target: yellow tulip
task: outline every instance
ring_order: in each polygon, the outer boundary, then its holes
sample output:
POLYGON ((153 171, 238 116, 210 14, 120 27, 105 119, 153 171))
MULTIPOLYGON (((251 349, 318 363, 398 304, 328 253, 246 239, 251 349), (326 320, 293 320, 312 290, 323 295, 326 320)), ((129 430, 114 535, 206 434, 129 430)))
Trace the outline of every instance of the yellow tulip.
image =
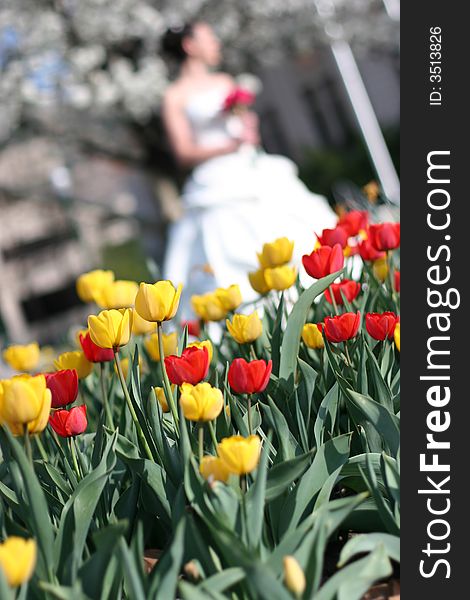
POLYGON ((204 341, 197 342, 193 342, 189 344, 188 343, 188 347, 196 347, 200 349, 204 348, 205 347, 207 349, 209 358, 209 363, 213 362, 212 361, 213 355, 213 346, 210 340, 202 340, 204 341))
POLYGON ((139 287, 137 283, 133 281, 121 280, 117 280, 106 285, 97 291, 94 297, 96 304, 103 309, 116 309, 132 307, 134 304, 139 287))
POLYGON ((400 322, 397 322, 395 326, 394 333, 394 339, 396 347, 397 347, 398 351, 400 351, 400 322))
POLYGON ((91 339, 94 343, 102 348, 116 349, 127 344, 131 336, 132 324, 132 310, 128 309, 113 309, 101 311, 98 316, 92 315, 88 316, 88 326, 91 339))
POLYGON ((75 369, 79 379, 84 379, 93 371, 93 363, 87 359, 83 351, 71 351, 69 352, 65 352, 58 356, 54 363, 56 370, 75 369))
POLYGON ((229 332, 236 342, 240 344, 254 342, 262 333, 262 323, 257 312, 254 312, 249 315, 235 314, 232 321, 226 320, 226 325, 229 332))
MULTIPOLYGON (((169 334, 162 334, 163 349, 164 353, 164 357, 178 353, 177 352, 177 347, 178 337, 176 332, 173 332, 169 334)), ((153 361, 160 361, 160 356, 158 340, 158 334, 154 332, 149 338, 145 339, 144 344, 145 348, 153 361)))
POLYGON ((210 481, 218 481, 227 482, 230 473, 227 469, 224 463, 220 458, 208 455, 204 456, 200 464, 200 472, 204 479, 210 481))
POLYGON ((248 276, 251 287, 257 292, 262 295, 268 293, 271 289, 267 283, 265 277, 265 273, 264 269, 260 269, 256 271, 248 273, 248 276))
POLYGON ((15 435, 22 435, 26 425, 30 433, 37 433, 43 430, 47 425, 51 406, 51 392, 46 386, 46 380, 44 375, 31 376, 27 375, 20 375, 0 382, 0 423, 6 423, 15 435))
POLYGON ((257 254, 260 265, 264 268, 270 268, 283 265, 291 260, 294 246, 294 242, 285 237, 276 239, 274 242, 264 244, 263 247, 262 252, 257 254))
POLYGON ((79 298, 84 302, 95 302, 95 297, 103 287, 111 284, 114 280, 114 275, 113 271, 95 270, 79 276, 76 283, 76 288, 79 298))
POLYGON ((14 345, 10 346, 3 351, 3 359, 11 368, 17 371, 26 372, 32 371, 38 365, 40 358, 40 350, 37 343, 32 343, 27 345, 14 345))
POLYGON ((133 309, 132 328, 132 335, 143 335, 155 332, 156 328, 156 323, 148 321, 144 319, 139 315, 135 309, 133 309))
POLYGON ((212 291, 203 295, 193 295, 191 298, 192 307, 197 316, 204 321, 218 321, 226 317, 228 311, 226 310, 219 299, 212 291))
POLYGON ((307 347, 311 349, 320 349, 324 347, 324 340, 322 334, 319 330, 316 324, 308 323, 303 326, 302 333, 302 339, 307 347))
POLYGON ((84 338, 87 334, 88 333, 88 329, 80 329, 76 331, 74 338, 76 346, 80 349, 82 348, 80 337, 81 336, 84 338))
POLYGON ((284 556, 283 560, 284 572, 284 581, 287 588, 293 593, 295 597, 300 598, 304 593, 306 586, 306 580, 305 575, 298 561, 292 556, 284 556))
POLYGON ((242 300, 240 289, 238 285, 234 284, 226 288, 217 288, 214 293, 215 296, 219 301, 223 307, 227 312, 235 310, 241 304, 242 300))
POLYGON ((180 402, 185 418, 192 421, 209 421, 214 419, 221 413, 223 406, 223 393, 217 388, 212 387, 209 383, 204 382, 193 386, 188 383, 182 383, 181 390, 180 402))
POLYGON ((379 281, 384 282, 388 275, 388 267, 386 258, 379 258, 373 262, 373 271, 374 275, 379 281))
POLYGON ((246 438, 236 435, 228 438, 224 438, 218 445, 218 454, 224 463, 229 472, 239 475, 246 474, 252 471, 257 467, 259 460, 261 448, 261 439, 256 435, 252 435, 246 438))
POLYGON ((30 579, 35 568, 37 555, 37 547, 35 539, 27 539, 15 536, 10 536, 0 543, 0 567, 3 572, 7 582, 11 587, 15 587, 19 586, 30 579))
MULTIPOLYGON (((154 387, 153 389, 157 399, 164 413, 168 413, 170 410, 165 394, 164 389, 163 387, 154 387)), ((172 393, 173 393, 176 386, 172 383, 171 388, 172 393)))
POLYGON ((290 288, 295 283, 297 276, 297 268, 287 265, 277 267, 265 269, 264 275, 266 282, 270 289, 274 289, 280 291, 290 288))
POLYGON ((175 288, 171 281, 166 280, 159 281, 154 284, 141 283, 135 301, 135 309, 142 318, 148 321, 155 322, 161 322, 172 319, 176 314, 179 304, 182 288, 182 284, 175 288))

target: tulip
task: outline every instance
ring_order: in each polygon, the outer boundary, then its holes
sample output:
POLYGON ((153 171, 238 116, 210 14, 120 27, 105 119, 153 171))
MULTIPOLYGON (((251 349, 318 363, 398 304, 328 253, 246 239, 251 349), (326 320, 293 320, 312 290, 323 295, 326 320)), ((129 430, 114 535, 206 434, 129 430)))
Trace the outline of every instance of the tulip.
POLYGON ((207 381, 196 385, 192 385, 188 383, 182 383, 181 390, 180 403, 185 418, 189 420, 202 422, 209 421, 216 419, 221 412, 223 407, 223 394, 218 388, 212 387, 207 381))
POLYGON ((212 291, 203 295, 193 295, 191 298, 191 304, 194 311, 200 319, 206 322, 211 321, 215 322, 225 318, 228 312, 223 305, 218 297, 212 291))
POLYGON ((333 304, 332 300, 331 291, 333 294, 333 296, 337 305, 344 305, 342 293, 348 302, 352 302, 358 295, 361 289, 361 287, 358 282, 346 279, 344 279, 339 283, 334 283, 330 285, 329 289, 325 290, 325 297, 327 301, 331 304, 333 304))
POLYGON ((201 332, 200 324, 198 320, 190 320, 188 321, 183 321, 181 322, 181 326, 182 328, 187 327, 188 331, 188 335, 198 338, 200 336, 201 332))
POLYGON ((176 314, 179 304, 182 288, 181 283, 177 288, 168 280, 159 281, 154 284, 141 283, 135 301, 135 308, 140 317, 148 321, 160 323, 164 321, 172 319, 176 314))
POLYGON ((349 237, 357 236, 360 232, 367 229, 368 225, 368 212, 366 211, 353 210, 342 215, 339 220, 338 225, 345 229, 349 237))
POLYGON ((302 339, 308 348, 313 349, 320 349, 324 347, 324 340, 322 334, 317 325, 318 324, 308 323, 303 326, 302 333, 302 339))
POLYGON ((257 312, 254 312, 249 315, 235 314, 231 322, 226 319, 226 325, 229 332, 238 344, 251 343, 258 339, 262 333, 262 323, 257 312))
POLYGON ((324 330, 326 337, 330 342, 337 343, 346 341, 355 337, 359 329, 360 321, 360 312, 354 313, 348 312, 337 316, 331 317, 326 317, 324 323, 324 330))
POLYGON ((170 382, 179 386, 185 383, 189 383, 193 385, 197 384, 206 377, 209 367, 209 354, 207 348, 188 347, 182 353, 181 357, 173 355, 169 356, 164 359, 165 368, 170 382))
POLYGON ((116 309, 132 307, 134 304, 139 287, 135 281, 118 280, 113 282, 112 282, 98 290, 95 294, 94 300, 99 307, 103 309, 116 309))
POLYGON ((93 368, 93 364, 87 358, 84 352, 78 351, 71 351, 63 353, 54 361, 54 365, 57 370, 76 370, 79 379, 84 379, 90 374, 93 368))
POLYGON ((395 327, 394 334, 394 341, 397 349, 400 351, 400 322, 397 322, 395 327))
POLYGON ((209 365, 212 361, 213 355, 213 346, 210 340, 202 340, 204 341, 190 343, 187 347, 193 347, 201 349, 205 347, 207 350, 209 357, 209 365))
POLYGON ((379 258, 373 262, 373 271, 374 275, 378 281, 383 282, 386 280, 389 272, 389 267, 386 258, 379 258))
POLYGON ((259 461, 261 448, 261 439, 256 435, 251 435, 247 438, 237 435, 224 439, 218 444, 217 451, 220 458, 223 462, 226 469, 231 473, 239 475, 243 475, 252 472, 257 466, 259 461))
POLYGON ((377 250, 373 247, 369 239, 362 241, 358 246, 358 250, 361 257, 364 261, 374 261, 380 259, 385 259, 385 253, 377 250))
MULTIPOLYGON (((178 337, 176 331, 169 334, 162 334, 163 349, 164 357, 177 353, 177 349, 178 337)), ((158 341, 158 334, 154 333, 144 341, 144 346, 152 360, 156 362, 161 360, 158 341)))
POLYGON ((326 246, 321 246, 309 255, 305 255, 301 258, 305 269, 310 276, 314 278, 319 279, 342 269, 344 264, 344 258, 343 251, 340 244, 336 244, 332 247, 326 246))
POLYGON ((51 407, 51 391, 47 389, 44 375, 31 376, 21 375, 0 382, 0 423, 6 423, 15 435, 22 435, 26 426, 29 433, 39 433, 46 427, 51 407))
POLYGON ((304 593, 306 586, 306 580, 304 572, 296 559, 292 556, 284 556, 283 560, 284 574, 284 582, 289 591, 293 593, 296 598, 300 598, 304 593))
POLYGON ((265 269, 260 269, 256 271, 248 274, 250 284, 253 289, 258 293, 262 295, 268 293, 271 289, 267 283, 265 277, 265 269))
POLYGON ((382 341, 386 339, 392 339, 393 337, 396 324, 398 322, 398 318, 396 314, 392 312, 385 312, 383 313, 367 313, 365 318, 366 328, 367 331, 372 338, 382 341))
POLYGON ((258 259, 262 268, 271 268, 283 265, 289 262, 292 258, 294 242, 285 237, 276 239, 274 242, 264 244, 261 253, 257 253, 258 259))
POLYGON ((49 419, 49 423, 54 431, 60 436, 65 438, 78 435, 84 432, 87 426, 86 405, 82 405, 74 407, 69 410, 58 410, 52 413, 49 419))
POLYGON ((132 324, 132 334, 138 336, 148 334, 155 332, 156 328, 156 323, 148 321, 144 319, 139 315, 135 309, 131 312, 133 313, 132 324))
POLYGON ((0 567, 9 586, 13 587, 17 587, 29 580, 33 573, 36 564, 37 554, 37 547, 35 539, 27 539, 15 536, 10 536, 0 543, 0 567))
POLYGON ((76 400, 78 393, 78 377, 76 369, 66 369, 57 371, 54 373, 46 373, 45 375, 47 388, 51 391, 51 404, 52 408, 58 408, 72 403, 76 400))
POLYGON ((297 276, 297 268, 287 265, 277 267, 265 269, 264 274, 265 280, 270 289, 274 289, 280 291, 290 288, 295 283, 297 276))
MULTIPOLYGON (((170 407, 168 405, 167 401, 163 387, 154 387, 153 389, 156 397, 161 407, 163 412, 166 413, 170 411, 170 407)), ((172 385, 171 388, 172 394, 176 387, 175 385, 172 385)))
POLYGON ((374 224, 369 226, 369 238, 372 245, 376 250, 383 251, 391 250, 397 248, 400 244, 400 223, 395 223, 385 222, 387 223, 374 224))
POLYGON ((114 352, 110 349, 104 349, 94 343, 91 339, 89 331, 85 329, 85 334, 80 334, 79 337, 80 343, 84 354, 87 360, 92 363, 102 363, 112 361, 114 357, 114 352))
POLYGON ((225 310, 227 312, 233 311, 242 303, 242 298, 239 286, 234 284, 226 288, 219 288, 215 290, 214 294, 217 299, 225 310))
POLYGON ((87 303, 95 301, 95 297, 101 290, 103 288, 111 284, 114 280, 114 273, 111 271, 95 270, 78 276, 76 286, 77 294, 82 301, 87 303))
POLYGON ((400 271, 395 270, 394 273, 394 285, 396 292, 400 293, 400 271))
POLYGON ((22 372, 29 372, 36 368, 39 362, 40 356, 40 350, 37 343, 32 343, 27 345, 14 345, 10 346, 3 351, 3 360, 13 369, 22 372))
POLYGON ((113 309, 101 311, 98 316, 92 315, 88 316, 88 326, 91 338, 94 343, 102 348, 113 349, 115 352, 121 346, 126 345, 129 341, 131 335, 132 325, 132 311, 129 309, 113 309))
POLYGON ((227 482, 230 473, 226 467, 224 462, 218 457, 210 456, 204 456, 201 462, 199 467, 202 477, 206 480, 210 482, 215 481, 227 482))
POLYGON ((241 358, 235 358, 232 362, 229 368, 228 375, 228 381, 231 388, 238 394, 249 394, 258 393, 264 391, 268 384, 272 369, 272 363, 271 359, 267 364, 264 360, 255 360, 248 362, 241 358))
POLYGON ((348 243, 349 236, 347 230, 339 225, 333 229, 323 229, 321 236, 317 235, 318 241, 321 246, 327 246, 332 247, 339 243, 342 249, 345 249, 348 243))

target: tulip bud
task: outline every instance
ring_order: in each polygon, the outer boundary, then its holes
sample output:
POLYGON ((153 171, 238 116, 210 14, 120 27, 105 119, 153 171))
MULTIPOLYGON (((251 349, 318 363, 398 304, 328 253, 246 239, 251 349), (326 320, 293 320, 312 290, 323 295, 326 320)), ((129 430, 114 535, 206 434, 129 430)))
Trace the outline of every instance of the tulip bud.
MULTIPOLYGON (((170 409, 168 405, 165 393, 163 387, 153 387, 154 392, 157 399, 162 409, 162 412, 166 413, 170 411, 170 409)), ((171 389, 172 393, 173 393, 176 386, 175 385, 171 385, 171 389)))
MULTIPOLYGON (((157 362, 161 360, 158 339, 158 334, 154 333, 144 341, 144 346, 150 357, 153 361, 157 362)), ((177 353, 177 347, 178 337, 176 331, 169 334, 162 334, 163 349, 164 357, 177 353)))
POLYGON ((344 259, 343 250, 340 244, 336 244, 332 247, 328 246, 321 246, 313 251, 310 255, 304 255, 302 258, 302 262, 307 273, 314 278, 319 279, 342 269, 344 264, 344 259))
POLYGON ((118 280, 108 284, 101 288, 95 293, 94 300, 99 307, 103 309, 118 309, 132 307, 134 304, 137 293, 139 289, 137 283, 133 281, 118 280))
POLYGON ((289 262, 292 258, 294 242, 285 237, 276 239, 274 242, 264 244, 263 247, 262 252, 257 254, 260 265, 263 268, 270 268, 283 265, 289 262))
POLYGON ((78 393, 78 376, 76 370, 67 369, 65 370, 60 370, 54 373, 46 373, 45 375, 47 388, 51 391, 52 401, 52 408, 58 408, 72 403, 76 400, 78 393))
POLYGON ((200 472, 204 479, 210 482, 215 481, 227 482, 230 473, 226 467, 224 462, 218 457, 205 455, 200 464, 200 472))
POLYGON ((194 311, 198 317, 204 321, 218 321, 224 318, 228 312, 218 297, 212 292, 201 295, 193 295, 191 298, 191 304, 194 311))
POLYGON ((254 312, 249 315, 235 314, 231 323, 228 319, 225 323, 230 334, 238 344, 251 343, 260 337, 262 333, 262 323, 257 312, 254 312))
POLYGON ((304 572, 296 559, 292 556, 286 556, 283 558, 284 574, 284 579, 286 587, 298 598, 300 598, 304 592, 306 587, 306 580, 304 572))
POLYGON ((374 275, 378 281, 383 282, 387 279, 389 269, 386 258, 379 258, 373 262, 373 271, 374 275))
POLYGON ((267 387, 270 377, 272 369, 272 363, 271 359, 267 364, 264 360, 255 360, 248 362, 241 358, 238 358, 233 360, 229 368, 228 377, 228 381, 231 388, 238 394, 250 394, 262 392, 267 387))
POLYGON ((92 315, 88 316, 88 325, 92 341, 102 348, 117 350, 121 346, 126 345, 129 341, 131 335, 132 323, 132 311, 129 309, 113 309, 101 311, 98 316, 92 315))
POLYGON ((338 224, 345 229, 349 237, 357 236, 362 231, 367 229, 368 223, 368 212, 366 211, 353 210, 342 215, 339 220, 338 224))
POLYGON ((394 335, 394 339, 396 347, 400 353, 400 322, 397 322, 395 326, 394 335))
POLYGON ((257 467, 259 460, 261 448, 261 439, 256 435, 252 435, 246 438, 236 435, 228 438, 224 438, 218 445, 217 451, 218 455, 223 462, 226 469, 231 473, 241 475, 249 473, 257 467))
POLYGON ((398 318, 396 314, 392 312, 386 312, 382 313, 367 313, 365 318, 366 328, 367 331, 372 338, 382 341, 386 339, 392 339, 398 318))
POLYGON ((3 351, 3 360, 13 369, 22 372, 30 372, 35 369, 39 362, 40 356, 40 351, 37 343, 33 343, 26 345, 14 345, 10 346, 3 351))
POLYGON ((206 348, 208 353, 209 359, 209 365, 212 361, 213 355, 213 346, 210 340, 202 340, 204 341, 196 342, 192 342, 187 346, 188 348, 192 347, 199 348, 199 349, 206 348))
POLYGON ((238 285, 232 285, 227 288, 219 288, 215 290, 214 294, 226 312, 234 311, 241 304, 242 300, 240 289, 238 285))
POLYGON ((321 332, 318 328, 317 324, 308 323, 303 326, 302 333, 302 339, 308 348, 313 349, 320 349, 324 347, 324 340, 321 332))
POLYGON ((27 539, 15 536, 10 536, 0 543, 0 566, 8 584, 12 587, 17 587, 29 580, 33 573, 36 564, 37 552, 37 547, 35 539, 27 539))
MULTIPOLYGON (((79 336, 81 346, 86 359, 92 363, 100 363, 112 361, 114 358, 114 354, 112 349, 104 349, 95 344, 91 339, 89 332, 86 329, 85 335, 81 334, 79 336)), ((90 369, 91 372, 91 366, 90 369)))
POLYGON ((188 347, 182 353, 180 357, 173 355, 169 356, 164 359, 165 366, 170 382, 179 386, 184 383, 188 383, 195 385, 206 377, 209 367, 209 356, 207 348, 188 347))
POLYGON ((332 247, 336 244, 340 244, 341 248, 345 249, 347 245, 349 236, 345 228, 339 225, 333 229, 324 229, 321 235, 317 236, 320 246, 328 246, 332 247))
POLYGON ((135 308, 140 317, 148 321, 155 322, 161 322, 172 319, 176 314, 179 304, 182 288, 182 284, 175 288, 171 281, 166 280, 159 281, 154 284, 141 283, 135 301, 135 308))
MULTIPOLYGON (((361 289, 361 287, 359 283, 355 281, 345 279, 338 283, 333 283, 330 287, 334 297, 336 304, 342 306, 344 303, 343 298, 343 294, 348 302, 352 302, 358 295, 361 289)), ((330 289, 325 289, 325 297, 328 302, 332 305, 332 300, 331 296, 330 289)))
POLYGON ((378 224, 369 225, 369 231, 368 233, 370 242, 375 249, 379 251, 388 251, 397 248, 400 244, 400 223, 382 223, 378 224))
POLYGON ((44 375, 31 376, 27 375, 20 375, 0 382, 0 423, 6 423, 15 435, 22 435, 26 426, 30 433, 39 433, 46 427, 51 407, 51 391, 47 389, 44 375))
POLYGON ((90 374, 93 368, 93 364, 86 357, 84 352, 76 351, 61 353, 54 362, 54 365, 57 370, 76 370, 79 379, 84 379, 90 374))
POLYGON ((66 409, 54 411, 49 418, 49 422, 53 430, 61 437, 72 437, 80 434, 85 431, 87 426, 86 409, 86 405, 80 405, 67 410, 66 409))
POLYGON ((271 289, 267 283, 265 277, 265 273, 264 269, 259 269, 258 271, 252 272, 248 274, 250 284, 253 289, 258 293, 262 295, 268 293, 271 289))
POLYGON ((281 291, 288 289, 295 283, 297 276, 297 268, 287 265, 265 269, 264 274, 265 280, 270 289, 281 291))
POLYGON ((205 382, 196 385, 192 385, 188 383, 183 383, 181 387, 181 393, 180 402, 185 418, 189 420, 202 422, 215 420, 221 412, 223 407, 223 393, 217 388, 212 387, 209 383, 205 382))
POLYGON ((76 286, 77 294, 82 301, 87 303, 94 302, 96 295, 100 292, 102 288, 110 284, 114 281, 114 273, 111 271, 95 270, 78 276, 76 286))
POLYGON ((343 342, 352 338, 355 337, 359 329, 360 323, 360 313, 344 313, 340 315, 332 317, 325 317, 324 326, 325 335, 330 342, 337 343, 343 342))
POLYGON ((156 323, 148 321, 144 319, 139 315, 135 309, 133 309, 132 332, 133 335, 142 335, 149 334, 155 332, 156 328, 156 323))

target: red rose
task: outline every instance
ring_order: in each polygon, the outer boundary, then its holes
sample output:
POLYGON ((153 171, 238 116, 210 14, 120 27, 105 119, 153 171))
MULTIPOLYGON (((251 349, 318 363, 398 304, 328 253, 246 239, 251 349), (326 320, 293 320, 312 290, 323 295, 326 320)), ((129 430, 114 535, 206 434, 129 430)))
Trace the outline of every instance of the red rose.
POLYGON ((238 358, 233 360, 229 368, 228 377, 228 381, 230 386, 236 393, 241 394, 245 393, 250 394, 261 392, 267 387, 272 369, 272 363, 271 359, 267 364, 264 360, 255 360, 248 362, 241 358, 238 358))
POLYGON ((58 410, 52 413, 49 418, 49 422, 54 431, 61 437, 69 437, 78 435, 84 432, 87 426, 86 407, 85 405, 81 405, 70 410, 58 410))
POLYGON ((369 230, 369 238, 372 245, 376 250, 382 251, 386 251, 397 248, 400 244, 400 223, 385 222, 385 223, 370 225, 369 230))
POLYGON ((344 258, 343 251, 340 244, 336 244, 332 247, 328 246, 321 246, 309 255, 304 255, 302 258, 302 262, 307 273, 314 278, 319 279, 337 271, 341 270, 344 264, 344 258))
POLYGON ((385 312, 383 313, 367 313, 365 321, 366 323, 366 330, 372 338, 382 341, 387 338, 392 340, 396 324, 400 318, 395 313, 391 312, 385 312))
POLYGON ((352 338, 355 337, 359 329, 360 321, 360 312, 352 313, 348 312, 335 317, 326 317, 324 321, 324 330, 326 338, 331 342, 336 343, 343 342, 352 338))
POLYGON ((169 380, 174 384, 179 386, 184 383, 188 383, 195 385, 201 381, 206 377, 209 367, 209 355, 206 347, 198 348, 194 346, 190 346, 183 351, 181 357, 174 355, 170 355, 164 359, 166 369, 169 380))
MULTIPOLYGON (((337 305, 344 305, 343 299, 341 293, 342 292, 346 298, 348 302, 352 302, 358 295, 360 291, 361 287, 359 283, 355 281, 345 279, 338 283, 334 283, 330 286, 333 292, 334 299, 337 305)), ((328 302, 332 304, 331 294, 329 289, 325 289, 325 297, 328 302)))
POLYGON ((374 261, 380 259, 385 258, 385 252, 379 251, 373 247, 369 239, 367 239, 359 244, 358 249, 359 253, 361 257, 364 261, 374 261))
POLYGON ((58 408, 72 403, 76 400, 78 393, 78 377, 76 369, 67 369, 51 373, 46 373, 45 376, 47 388, 51 391, 51 404, 52 408, 58 408))
POLYGON ((255 96, 250 91, 240 87, 236 87, 231 91, 225 99, 223 106, 223 111, 229 111, 237 107, 247 107, 251 105, 255 100, 255 96))
POLYGON ((345 228, 338 226, 333 229, 323 229, 321 236, 317 236, 319 243, 323 246, 328 246, 332 247, 336 244, 338 244, 344 249, 347 245, 349 236, 345 228))
POLYGON ((104 349, 96 345, 91 339, 89 332, 88 331, 84 337, 83 334, 79 334, 80 343, 82 347, 84 353, 88 361, 95 363, 99 363, 111 361, 114 359, 114 353, 112 349, 104 349))
POLYGON ((394 271, 394 285, 395 289, 399 294, 400 290, 400 271, 394 271))
POLYGON ((354 210, 347 213, 340 217, 338 225, 344 228, 350 237, 356 236, 362 230, 366 230, 368 225, 368 213, 369 212, 365 211, 354 210))

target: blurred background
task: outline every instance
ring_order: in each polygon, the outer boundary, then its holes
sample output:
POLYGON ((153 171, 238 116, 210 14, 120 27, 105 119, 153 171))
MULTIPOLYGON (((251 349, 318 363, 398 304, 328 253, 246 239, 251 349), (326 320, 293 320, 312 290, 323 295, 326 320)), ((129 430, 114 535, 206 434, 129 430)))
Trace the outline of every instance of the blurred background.
POLYGON ((283 154, 297 162, 302 180, 314 191, 325 195, 333 205, 347 204, 370 180, 378 180, 389 197, 398 204, 399 141, 399 0, 22 0, 0 0, 0 344, 36 339, 42 344, 55 342, 72 323, 80 323, 88 312, 75 295, 75 278, 81 273, 96 267, 113 269, 119 279, 155 280, 164 254, 168 224, 180 215, 179 190, 183 178, 172 159, 159 116, 161 97, 173 74, 159 53, 160 38, 168 26, 197 17, 211 23, 224 44, 224 69, 244 81, 255 76, 260 88, 255 108, 260 117, 263 145, 267 152, 283 154))

